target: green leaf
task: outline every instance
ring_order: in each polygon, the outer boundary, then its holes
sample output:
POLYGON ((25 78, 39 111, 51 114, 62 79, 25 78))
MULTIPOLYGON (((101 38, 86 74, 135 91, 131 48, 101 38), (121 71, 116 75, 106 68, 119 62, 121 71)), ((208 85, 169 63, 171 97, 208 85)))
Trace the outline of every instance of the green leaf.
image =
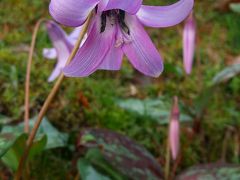
POLYGON ((92 148, 91 150, 90 148, 85 157, 93 166, 98 168, 102 172, 104 172, 104 174, 108 174, 112 179, 117 180, 124 180, 127 178, 123 175, 107 161, 105 159, 103 155, 99 149, 97 148, 92 148))
POLYGON ((205 165, 200 165, 190 168, 186 171, 178 176, 176 179, 179 180, 189 180, 196 179, 203 180, 207 179, 212 180, 239 180, 240 178, 240 167, 239 165, 227 164, 207 164, 205 165))
MULTIPOLYGON (((22 157, 25 147, 26 142, 28 137, 27 134, 24 134, 20 135, 11 147, 12 148, 9 148, 5 155, 2 158, 2 160, 5 165, 10 168, 14 171, 16 171, 21 157, 22 157)), ((35 140, 29 153, 29 155, 28 160, 34 159, 33 158, 34 156, 41 153, 44 149, 46 145, 47 141, 47 137, 46 136, 42 136, 42 138, 35 140)))
POLYGON ((233 12, 240 13, 240 3, 231 3, 230 6, 230 8, 233 12))
POLYGON ((12 119, 8 117, 1 114, 0 115, 0 124, 4 125, 5 124, 9 123, 12 119))
MULTIPOLYGON (((0 140, 0 155, 4 157, 2 157, 2 161, 10 168, 15 171, 18 165, 18 162, 20 158, 21 157, 26 144, 27 136, 26 134, 22 134, 22 132, 24 128, 24 125, 25 124, 21 123, 15 126, 4 126, 1 133, 0 140)), ((41 153, 44 149, 48 149, 52 148, 65 146, 68 136, 62 133, 61 133, 55 128, 45 119, 44 119, 41 124, 39 129, 35 140, 29 153, 29 157, 28 159, 30 160, 37 154, 41 153)), ((35 122, 35 120, 31 120, 30 123, 30 127, 32 128, 35 122)))
POLYGON ((82 137, 82 142, 85 143, 92 141, 95 141, 96 139, 93 135, 89 134, 86 135, 82 137))
MULTIPOLYGON (((120 107, 128 111, 136 113, 141 116, 146 116, 151 118, 161 125, 165 125, 169 123, 169 118, 171 110, 171 106, 170 102, 173 102, 171 101, 164 101, 163 99, 159 98, 155 99, 148 99, 142 100, 138 99, 134 99, 118 100, 117 103, 120 107)), ((182 113, 181 112, 180 121, 182 122, 192 121, 191 117, 186 114, 182 113)))
MULTIPOLYGON (((37 133, 37 137, 42 137, 43 135, 47 135, 47 142, 46 149, 49 149, 58 147, 62 147, 66 146, 68 135, 64 133, 59 132, 46 118, 44 118, 41 124, 37 133)), ((18 124, 20 125, 14 126, 4 126, 2 130, 2 133, 13 133, 17 135, 21 134, 24 128, 24 124, 22 123, 18 124)), ((32 128, 33 127, 36 120, 36 118, 35 118, 31 120, 30 121, 30 128, 32 128)))
POLYGON ((2 158, 3 163, 8 167, 14 171, 16 171, 16 170, 18 166, 19 160, 21 156, 23 153, 25 145, 27 138, 27 134, 24 134, 20 135, 12 146, 2 158))
POLYGON ((48 136, 44 135, 42 137, 34 141, 34 142, 31 148, 29 155, 29 159, 31 159, 36 155, 41 153, 45 148, 47 144, 47 137, 48 136))
POLYGON ((79 161, 78 159, 78 164, 77 164, 79 172, 80 172, 81 178, 83 180, 111 180, 110 178, 104 175, 103 175, 96 170, 90 163, 90 162, 85 159, 80 159, 79 161))
POLYGON ((14 135, 10 133, 3 133, 5 134, 0 134, 0 158, 8 151, 15 142, 17 137, 14 135))
POLYGON ((39 135, 44 134, 46 134, 48 139, 48 140, 47 144, 46 149, 56 148, 59 147, 63 147, 67 145, 68 135, 59 131, 45 118, 44 119, 39 129, 39 135))
POLYGON ((240 64, 237 64, 227 67, 220 72, 213 78, 212 83, 214 85, 224 82, 234 77, 240 73, 240 64))
POLYGON ((108 130, 98 129, 84 129, 81 133, 78 144, 81 150, 83 146, 88 150, 85 158, 95 167, 101 172, 104 172, 104 174, 108 174, 111 178, 119 180, 124 180, 129 178, 134 180, 145 179, 158 180, 162 179, 161 167, 152 155, 143 147, 139 145, 125 136, 108 130), (85 136, 90 136, 88 135, 94 136, 94 140, 86 141, 85 136))

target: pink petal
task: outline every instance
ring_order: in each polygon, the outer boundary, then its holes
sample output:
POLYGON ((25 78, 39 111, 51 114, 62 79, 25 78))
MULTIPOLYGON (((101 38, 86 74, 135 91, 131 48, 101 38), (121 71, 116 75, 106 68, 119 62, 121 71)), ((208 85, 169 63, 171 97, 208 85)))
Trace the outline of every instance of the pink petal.
POLYGON ((96 71, 103 61, 104 58, 109 51, 113 42, 114 36, 116 32, 116 27, 112 26, 110 21, 107 21, 107 24, 104 32, 100 33, 101 25, 101 20, 100 16, 96 15, 95 22, 92 27, 88 37, 86 41, 77 53, 75 57, 70 64, 63 69, 65 75, 71 77, 82 77, 87 76, 96 71))
POLYGON ((106 8, 109 1, 110 0, 101 0, 98 5, 98 12, 100 12, 104 11, 105 7, 106 8))
POLYGON ((118 48, 111 48, 111 49, 104 59, 102 63, 99 67, 98 69, 101 70, 109 70, 116 71, 121 69, 123 54, 122 50, 118 48))
POLYGON ((104 10, 119 9, 123 10, 131 14, 136 14, 140 7, 141 7, 142 1, 143 0, 109 0, 108 4, 107 5, 104 10))
POLYGON ((81 31, 82 31, 82 26, 75 28, 74 29, 68 36, 68 39, 74 44, 77 40, 79 36, 81 31))
POLYGON ((183 32, 183 48, 184 66, 185 70, 187 74, 189 74, 191 73, 194 56, 195 47, 196 29, 196 24, 193 16, 192 13, 186 21, 183 32))
POLYGON ((170 126, 170 145, 172 154, 172 158, 175 160, 177 157, 179 149, 179 127, 180 129, 179 124, 179 122, 175 120, 172 120, 170 126))
POLYGON ((54 59, 58 58, 57 57, 57 52, 55 48, 44 48, 42 54, 43 54, 43 58, 44 57, 51 60, 54 59))
MULTIPOLYGON (((77 39, 78 39, 80 34, 82 30, 82 26, 76 28, 68 35, 68 39, 70 43, 74 46, 77 41, 77 39)), ((83 45, 86 40, 87 36, 87 35, 86 33, 81 43, 80 47, 83 45)))
POLYGON ((103 62, 102 63, 99 67, 98 69, 105 70, 120 70, 121 68, 123 56, 123 52, 121 48, 119 48, 115 47, 115 43, 114 40, 111 48, 107 54, 104 58, 103 62))
POLYGON ((137 13, 137 15, 140 20, 144 25, 152 27, 166 27, 173 26, 181 22, 188 16, 192 9, 194 4, 194 0, 180 0, 176 3, 168 6, 148 6, 142 5, 140 9, 137 13))
POLYGON ((53 81, 61 74, 62 70, 66 64, 68 58, 70 54, 70 52, 64 52, 66 53, 61 53, 61 55, 58 60, 56 65, 48 79, 48 82, 52 82, 53 81))
POLYGON ((169 137, 170 143, 170 147, 172 154, 173 159, 175 160, 177 157, 179 150, 179 143, 180 129, 179 118, 180 114, 178 104, 178 98, 176 97, 175 96, 174 101, 171 114, 170 121, 169 137))
POLYGON ((91 11, 97 5, 100 0, 51 0, 49 8, 50 13, 53 18, 60 23, 67 26, 72 26, 74 27, 82 25, 85 21, 88 15, 91 11))
POLYGON ((58 57, 57 63, 51 75, 48 80, 50 81, 50 82, 54 80, 60 75, 61 71, 61 70, 65 65, 69 55, 72 48, 72 46, 68 40, 67 37, 66 33, 55 23, 52 21, 50 21, 46 24, 49 36, 53 44, 54 48, 56 51, 57 59, 58 57))
POLYGON ((156 77, 157 77, 162 73, 163 69, 163 62, 161 57, 158 51, 154 45, 138 19, 134 16, 127 15, 126 18, 126 22, 129 28, 130 32, 131 42, 127 43, 124 44, 122 48, 129 60, 135 68, 144 74, 149 76, 156 77))

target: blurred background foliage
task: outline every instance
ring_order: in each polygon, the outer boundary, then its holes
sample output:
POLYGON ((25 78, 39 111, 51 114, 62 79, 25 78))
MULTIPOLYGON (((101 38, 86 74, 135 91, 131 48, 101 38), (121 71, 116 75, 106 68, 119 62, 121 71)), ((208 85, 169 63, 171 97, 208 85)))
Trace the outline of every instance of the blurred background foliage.
MULTIPOLYGON (((126 60, 120 72, 99 71, 87 78, 67 78, 64 82, 46 116, 53 126, 63 133, 68 134, 69 138, 66 147, 55 148, 37 155, 33 160, 31 168, 34 177, 41 179, 65 179, 68 175, 74 155, 73 151, 77 136, 82 128, 91 127, 104 128, 119 132, 133 139, 150 151, 160 164, 164 166, 167 140, 167 122, 173 96, 177 95, 180 100, 181 113, 183 118, 181 126, 181 153, 177 172, 195 164, 203 163, 216 162, 222 159, 230 163, 239 163, 240 87, 239 65, 237 70, 230 69, 226 72, 225 68, 235 66, 240 63, 240 14, 232 11, 225 7, 221 0, 196 0, 194 11, 197 22, 197 46, 193 71, 190 76, 186 75, 183 69, 182 50, 182 24, 171 28, 157 29, 147 29, 156 45, 164 58, 165 70, 158 79, 152 79, 144 76, 135 71, 126 60), (228 78, 228 75, 234 72, 239 72, 228 78)), ((24 88, 25 75, 29 46, 34 25, 39 18, 44 17, 51 18, 48 13, 49 0, 0 0, 0 124, 1 128, 19 123, 23 120, 24 88)), ((41 52, 44 47, 52 47, 43 25, 40 31, 34 56, 34 64, 32 69, 31 86, 31 116, 35 118, 53 84, 46 82, 55 62, 44 59, 41 52)), ((177 0, 145 0, 144 4, 159 5, 166 5, 177 0)), ((1 169, 7 172, 6 167, 3 163, 1 169)), ((64 27, 68 32, 72 29, 64 27)))

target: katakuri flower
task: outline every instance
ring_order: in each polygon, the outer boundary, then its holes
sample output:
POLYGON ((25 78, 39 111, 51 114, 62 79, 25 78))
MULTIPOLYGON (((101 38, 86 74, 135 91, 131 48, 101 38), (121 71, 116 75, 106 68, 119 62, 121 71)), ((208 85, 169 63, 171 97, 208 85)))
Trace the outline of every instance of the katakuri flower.
POLYGON ((194 58, 195 47, 196 31, 196 23, 194 17, 193 12, 192 12, 187 19, 185 23, 184 29, 183 32, 183 50, 184 68, 186 73, 189 74, 191 73, 192 69, 193 62, 194 58))
POLYGON ((176 97, 174 97, 173 105, 172 108, 170 118, 169 136, 169 140, 170 148, 173 160, 174 158, 174 161, 177 157, 179 150, 180 132, 180 125, 179 120, 180 114, 178 104, 178 98, 176 97))
MULTIPOLYGON (((48 59, 50 60, 54 59, 58 59, 54 69, 48 79, 49 83, 55 80, 60 74, 62 70, 66 64, 68 58, 73 48, 74 44, 75 44, 80 33, 82 29, 82 27, 75 28, 68 36, 59 25, 52 21, 47 21, 46 24, 47 31, 50 39, 53 45, 53 48, 44 48, 43 51, 43 56, 48 59)), ((86 39, 85 35, 83 42, 80 44, 82 45, 86 39)))
POLYGON ((176 25, 185 19, 189 14, 193 8, 194 0, 180 0, 176 3, 169 6, 150 6, 142 5, 142 0, 59 0, 51 0, 50 7, 50 13, 55 20, 64 25, 77 27, 82 25, 86 20, 90 12, 93 11, 93 17, 89 26, 87 39, 83 46, 81 47, 70 64, 63 69, 64 75, 72 77, 81 77, 88 76, 99 69, 110 70, 119 70, 121 67, 123 55, 125 54, 133 66, 139 71, 146 75, 154 77, 158 77, 163 70, 163 64, 162 59, 157 49, 144 29, 144 26, 155 27, 167 27, 176 25))

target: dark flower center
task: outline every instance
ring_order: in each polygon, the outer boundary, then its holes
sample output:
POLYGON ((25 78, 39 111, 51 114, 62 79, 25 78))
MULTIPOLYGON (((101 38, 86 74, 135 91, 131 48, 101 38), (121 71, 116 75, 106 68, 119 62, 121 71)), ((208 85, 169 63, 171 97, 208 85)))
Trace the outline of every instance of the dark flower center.
POLYGON ((101 33, 105 31, 107 23, 107 21, 110 21, 110 23, 112 26, 116 24, 117 23, 118 23, 122 30, 128 34, 129 35, 130 35, 130 31, 128 27, 125 22, 125 11, 121 10, 107 10, 109 11, 104 11, 101 15, 101 27, 100 31, 101 33))

